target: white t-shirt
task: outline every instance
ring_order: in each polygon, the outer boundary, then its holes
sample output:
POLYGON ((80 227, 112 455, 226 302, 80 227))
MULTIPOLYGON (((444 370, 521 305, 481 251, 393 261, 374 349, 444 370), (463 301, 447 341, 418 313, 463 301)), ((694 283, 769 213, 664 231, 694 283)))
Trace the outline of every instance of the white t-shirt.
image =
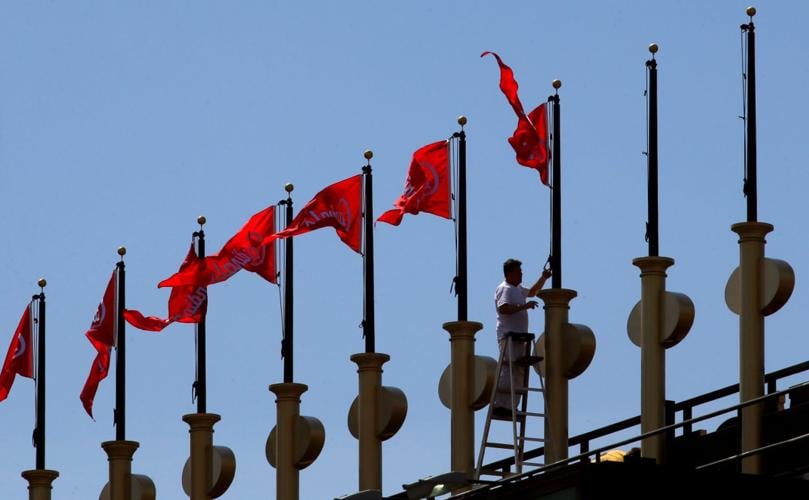
MULTIPOLYGON (((512 314, 503 314, 497 312, 496 334, 499 339, 509 332, 528 333, 528 314, 527 310, 522 310, 512 314)), ((528 296, 529 290, 521 286, 513 286, 504 281, 497 286, 495 293, 495 301, 496 309, 505 304, 518 305, 524 305, 528 296)))

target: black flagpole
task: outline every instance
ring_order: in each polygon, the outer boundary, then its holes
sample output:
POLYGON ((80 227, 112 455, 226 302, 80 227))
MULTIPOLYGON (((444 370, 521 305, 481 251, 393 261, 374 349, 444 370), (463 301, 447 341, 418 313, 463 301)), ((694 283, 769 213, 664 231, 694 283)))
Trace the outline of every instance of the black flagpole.
POLYGON ((756 12, 755 7, 748 7, 746 12, 750 17, 750 23, 741 25, 741 30, 747 33, 746 110, 745 114, 746 128, 746 150, 745 154, 746 164, 746 176, 743 189, 747 199, 747 222, 757 222, 757 175, 756 108, 755 58, 755 37, 754 24, 752 19, 756 12))
POLYGON ((368 163, 362 168, 364 180, 363 214, 364 230, 364 256, 363 260, 364 272, 364 316, 362 324, 365 341, 365 353, 375 353, 374 301, 374 273, 373 250, 373 230, 372 169, 369 161, 373 156, 372 151, 368 150, 363 154, 368 163))
MULTIPOLYGON (((284 383, 292 383, 294 379, 293 375, 294 349, 293 315, 294 311, 293 298, 293 237, 289 237, 285 239, 285 250, 284 279, 284 305, 283 309, 284 313, 284 320, 282 347, 282 356, 284 360, 284 383)), ((291 193, 295 187, 291 183, 285 184, 285 189, 288 194, 286 199, 278 203, 285 206, 286 222, 285 228, 291 225, 293 218, 293 202, 291 198, 291 193)))
POLYGON ((561 187, 560 120, 560 99, 557 91, 561 86, 561 80, 554 80, 552 85, 556 91, 554 95, 549 97, 549 101, 552 102, 553 116, 553 141, 552 164, 552 246, 550 263, 552 272, 552 288, 562 288, 561 232, 561 187))
POLYGON ((36 423, 34 438, 36 449, 36 469, 45 470, 45 431, 46 427, 45 408, 46 401, 45 364, 45 347, 46 307, 44 289, 47 283, 45 279, 41 278, 38 282, 42 292, 32 297, 38 301, 38 312, 37 316, 38 326, 37 351, 37 368, 36 391, 37 392, 36 423))
POLYGON ((659 225, 658 202, 658 116, 657 103, 658 99, 657 88, 657 65, 654 54, 658 51, 658 46, 653 43, 648 48, 653 57, 645 62, 649 77, 648 102, 648 149, 647 153, 648 173, 648 211, 647 234, 649 249, 649 256, 659 256, 659 225))
MULTIPOLYGON (((202 414, 206 413, 207 409, 207 388, 206 347, 206 318, 204 314, 195 327, 197 339, 197 378, 196 385, 197 407, 197 413, 202 414)), ((197 256, 201 259, 205 257, 205 235, 203 227, 207 219, 203 216, 199 216, 197 221, 200 225, 200 229, 192 234, 197 240, 196 250, 197 256)))
POLYGON ((458 301, 458 321, 467 321, 468 315, 467 257, 467 231, 466 208, 467 201, 466 184, 466 135, 463 128, 467 121, 466 116, 460 116, 457 121, 462 130, 457 134, 459 138, 458 165, 458 211, 457 215, 458 223, 458 274, 455 284, 458 301))
POLYGON ((125 343, 126 345, 124 312, 125 306, 125 264, 123 258, 126 253, 125 247, 121 246, 118 250, 121 260, 116 264, 117 270, 117 304, 116 319, 117 323, 116 346, 116 405, 114 413, 114 420, 116 428, 116 440, 121 441, 125 440, 125 423, 126 419, 125 404, 125 378, 126 368, 125 343))

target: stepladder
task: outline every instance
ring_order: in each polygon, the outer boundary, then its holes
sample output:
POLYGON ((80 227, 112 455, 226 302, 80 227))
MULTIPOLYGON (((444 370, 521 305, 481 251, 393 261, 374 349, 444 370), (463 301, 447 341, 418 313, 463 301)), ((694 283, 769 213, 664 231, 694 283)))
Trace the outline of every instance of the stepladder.
POLYGON ((498 476, 503 477, 509 474, 520 474, 527 468, 542 467, 543 463, 525 460, 526 443, 534 443, 538 446, 546 446, 545 434, 546 412, 547 402, 543 378, 540 371, 533 368, 543 359, 534 354, 534 335, 530 333, 510 332, 498 340, 500 351, 497 365, 495 386, 490 398, 475 470, 475 480, 479 480, 481 476, 498 476), (487 467, 483 460, 500 460, 513 456, 514 469, 510 472, 504 468, 487 467), (494 422, 510 424, 510 430, 498 425, 498 432, 492 431, 494 422), (533 435, 527 434, 529 427, 533 435), (495 450, 501 450, 498 456, 495 450), (532 379, 536 385, 531 386, 532 379), (531 408, 529 412, 529 399, 531 408))

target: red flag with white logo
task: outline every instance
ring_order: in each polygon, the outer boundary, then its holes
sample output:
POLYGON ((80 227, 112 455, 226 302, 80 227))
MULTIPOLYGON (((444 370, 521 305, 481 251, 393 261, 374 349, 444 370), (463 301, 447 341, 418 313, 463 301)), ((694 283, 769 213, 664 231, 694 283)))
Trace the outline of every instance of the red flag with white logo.
MULTIPOLYGON (((207 309, 207 290, 205 286, 187 285, 173 287, 168 301, 168 319, 151 316, 144 316, 140 311, 128 309, 124 310, 124 318, 131 325, 142 330, 159 332, 173 322, 192 323, 199 323, 205 316, 207 309)), ((193 242, 184 261, 181 265, 178 272, 182 272, 197 261, 202 260, 197 257, 193 242)))
POLYGON ((114 271, 107 286, 92 323, 85 335, 96 350, 97 354, 80 395, 80 400, 91 419, 93 402, 100 381, 107 377, 109 366, 111 348, 115 343, 116 303, 115 291, 116 283, 116 275, 114 271))
POLYGON ((500 68, 500 88, 518 117, 518 124, 514 134, 507 140, 515 151, 517 162, 524 166, 535 169, 539 172, 542 183, 548 186, 548 160, 549 156, 547 146, 547 120, 544 103, 526 115, 518 94, 518 86, 511 68, 504 63, 497 53, 487 51, 481 54, 481 58, 487 55, 494 56, 500 68))
POLYGON ((276 239, 304 234, 311 231, 325 227, 333 227, 342 241, 356 252, 361 253, 362 233, 362 175, 357 175, 331 185, 316 194, 314 198, 305 205, 287 228, 275 235, 276 239))
POLYGON ((34 378, 33 341, 31 314, 30 303, 26 308, 12 337, 10 345, 2 368, 0 371, 0 401, 6 400, 16 376, 17 375, 29 378, 34 378))
POLYGON ((399 226, 405 213, 417 214, 423 211, 445 218, 451 218, 451 187, 448 148, 448 141, 439 141, 420 148, 413 154, 403 194, 394 204, 395 208, 385 212, 376 220, 399 226))
MULTIPOLYGON (((252 216, 248 221, 220 250, 217 254, 193 261, 186 267, 182 266, 177 273, 159 283, 157 287, 167 287, 190 286, 203 287, 226 280, 242 269, 256 273, 271 283, 277 284, 277 271, 275 259, 275 241, 269 237, 275 233, 275 206, 273 205, 252 216)), ((194 294, 200 291, 196 288, 194 294)))

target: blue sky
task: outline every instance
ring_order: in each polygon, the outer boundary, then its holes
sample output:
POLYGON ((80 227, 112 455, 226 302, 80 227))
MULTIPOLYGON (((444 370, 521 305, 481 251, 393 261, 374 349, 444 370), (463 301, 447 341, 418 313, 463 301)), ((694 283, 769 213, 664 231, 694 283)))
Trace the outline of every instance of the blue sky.
MULTIPOLYGON (((60 471, 54 498, 94 499, 106 481, 106 457, 99 443, 113 438, 114 377, 103 382, 95 402, 96 423, 86 416, 77 397, 95 353, 84 337, 117 257, 117 246, 127 246, 127 304, 148 314, 164 314, 169 293, 155 284, 175 271, 185 254, 198 214, 207 215, 208 248, 214 252, 254 213, 284 197, 283 184, 292 181, 297 208, 325 186, 360 172, 365 148, 374 150, 375 213, 382 213, 400 195, 412 151, 455 132, 457 115, 468 115, 470 319, 483 322, 477 353, 495 357, 493 294, 506 257, 522 259, 527 281, 538 274, 549 248, 549 194, 532 171, 516 165, 507 141, 517 122, 499 89, 496 62, 478 57, 483 50, 496 50, 515 71, 524 105, 531 108, 548 97, 554 77, 562 80, 564 287, 578 290, 569 318, 593 329, 599 344, 591 367, 570 384, 570 433, 574 435, 639 413, 639 351, 626 336, 626 318, 641 293, 638 271, 630 261, 648 252, 643 238, 646 215, 644 63, 650 41, 660 44, 660 252, 677 260, 669 272, 668 288, 691 296, 697 316, 689 336, 667 352, 667 397, 678 401, 738 381, 738 319, 724 304, 724 284, 738 262, 738 245, 729 225, 744 220, 740 24, 747 21, 744 2, 299 2, 50 2, 5 2, 0 7, 0 230, 5 240, 0 283, 0 348, 3 352, 39 276, 48 278, 48 467, 60 471)), ((404 482, 449 470, 449 413, 437 399, 437 382, 449 359, 448 336, 440 324, 455 319, 455 301, 448 291, 455 268, 453 226, 448 220, 423 215, 406 218, 399 228, 381 225, 375 229, 377 350, 391 355, 382 381, 407 393, 410 411, 400 432, 384 444, 384 490, 394 494, 404 482)), ((808 146, 804 138, 809 70, 802 63, 809 48, 804 25, 809 6, 800 1, 758 2, 759 219, 774 224, 766 255, 790 262, 797 276, 795 292, 786 307, 767 319, 766 368, 772 371, 807 359, 801 311, 809 298, 801 284, 808 262, 805 233, 808 146)), ((300 411, 323 421, 328 436, 321 457, 301 474, 301 499, 331 498, 357 490, 357 444, 346 428, 346 413, 357 390, 356 367, 348 357, 362 350, 362 259, 325 229, 296 239, 296 381, 309 385, 300 411)), ((214 442, 234 449, 238 464, 235 481, 224 498, 273 497, 276 471, 264 459, 264 443, 275 421, 275 404, 267 385, 282 380, 278 289, 252 274, 242 273, 209 290, 209 411, 221 414, 214 442)), ((195 410, 190 398, 194 371, 193 327, 175 324, 159 335, 128 329, 128 438, 141 442, 132 471, 152 476, 161 498, 183 498, 179 475, 188 453, 187 426, 180 417, 195 410)), ((18 378, 8 400, 0 404, 0 498, 24 498, 27 487, 19 472, 33 467, 33 382, 18 378)), ((531 313, 532 331, 541 331, 541 309, 531 313)))

